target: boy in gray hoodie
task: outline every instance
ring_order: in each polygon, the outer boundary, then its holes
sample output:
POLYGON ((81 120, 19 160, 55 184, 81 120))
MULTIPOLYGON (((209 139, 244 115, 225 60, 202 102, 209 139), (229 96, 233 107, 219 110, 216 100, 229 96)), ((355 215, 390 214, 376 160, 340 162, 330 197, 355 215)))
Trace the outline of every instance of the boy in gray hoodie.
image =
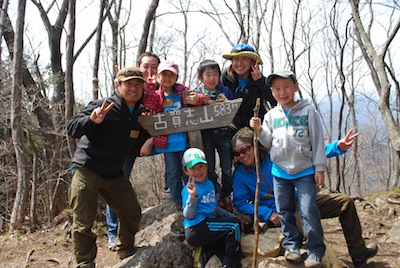
POLYGON ((326 159, 322 126, 319 116, 314 107, 306 100, 300 99, 296 101, 294 97, 299 88, 295 73, 288 70, 282 70, 270 75, 267 79, 267 83, 271 88, 272 94, 279 104, 266 114, 262 123, 260 118, 254 116, 250 121, 250 125, 258 135, 258 139, 265 147, 270 148, 270 155, 272 162, 272 174, 274 178, 274 192, 277 210, 282 223, 282 230, 285 237, 283 245, 286 249, 285 256, 286 260, 296 263, 302 262, 300 251, 303 240, 303 235, 296 225, 295 214, 297 197, 302 223, 307 237, 306 244, 308 251, 308 256, 304 263, 306 267, 321 267, 321 260, 325 251, 325 246, 323 242, 323 232, 320 219, 320 213, 316 204, 316 187, 323 186, 326 159))

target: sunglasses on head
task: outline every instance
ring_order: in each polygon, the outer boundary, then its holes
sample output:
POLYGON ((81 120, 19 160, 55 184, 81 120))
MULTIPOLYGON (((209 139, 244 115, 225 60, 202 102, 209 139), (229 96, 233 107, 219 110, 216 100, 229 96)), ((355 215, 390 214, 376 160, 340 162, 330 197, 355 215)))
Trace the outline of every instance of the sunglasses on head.
POLYGON ((246 146, 239 150, 235 150, 233 151, 233 155, 236 157, 240 156, 241 154, 245 154, 249 152, 251 147, 253 146, 251 145, 247 146, 246 146))
POLYGON ((128 70, 124 72, 121 74, 127 77, 130 76, 136 76, 143 77, 143 75, 141 71, 132 70, 128 70))

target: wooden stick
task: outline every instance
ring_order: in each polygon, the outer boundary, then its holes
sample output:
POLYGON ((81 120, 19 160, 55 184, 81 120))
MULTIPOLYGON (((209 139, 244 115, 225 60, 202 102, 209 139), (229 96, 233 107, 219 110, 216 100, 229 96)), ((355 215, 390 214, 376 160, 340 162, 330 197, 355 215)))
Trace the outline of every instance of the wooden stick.
MULTIPOLYGON (((257 180, 256 187, 254 202, 254 246, 253 251, 252 268, 256 268, 257 266, 258 243, 259 235, 259 226, 258 213, 259 203, 260 181, 260 169, 259 156, 258 143, 257 134, 254 130, 253 143, 254 153, 256 169, 257 180)), ((258 117, 258 115, 260 104, 260 98, 257 98, 255 107, 253 111, 254 111, 254 117, 258 117)))

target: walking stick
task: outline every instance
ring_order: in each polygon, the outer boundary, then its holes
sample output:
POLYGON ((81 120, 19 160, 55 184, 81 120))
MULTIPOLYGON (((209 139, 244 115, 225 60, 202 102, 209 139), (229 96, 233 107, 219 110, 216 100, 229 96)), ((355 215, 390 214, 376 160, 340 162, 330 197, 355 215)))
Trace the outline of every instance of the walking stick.
MULTIPOLYGON (((259 226, 258 213, 259 203, 260 181, 260 172, 259 155, 257 134, 254 130, 253 142, 256 171, 257 179, 256 188, 254 202, 254 246, 253 251, 252 268, 256 268, 257 266, 258 243, 259 233, 259 226)), ((254 117, 258 117, 258 115, 260 104, 260 98, 257 98, 255 107, 253 111, 254 111, 254 117)))

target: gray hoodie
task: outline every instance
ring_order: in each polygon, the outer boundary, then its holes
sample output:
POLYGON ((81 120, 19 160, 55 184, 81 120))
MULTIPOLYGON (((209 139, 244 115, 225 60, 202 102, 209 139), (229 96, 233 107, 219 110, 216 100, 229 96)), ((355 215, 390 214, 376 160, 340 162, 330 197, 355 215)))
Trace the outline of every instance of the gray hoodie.
POLYGON ((269 111, 264 117, 260 134, 258 135, 258 139, 265 147, 270 148, 270 157, 273 162, 291 175, 298 173, 310 167, 314 166, 316 172, 325 172, 326 161, 323 130, 319 115, 312 105, 306 100, 300 99, 295 106, 290 109, 287 115, 280 103, 274 108, 269 111))

